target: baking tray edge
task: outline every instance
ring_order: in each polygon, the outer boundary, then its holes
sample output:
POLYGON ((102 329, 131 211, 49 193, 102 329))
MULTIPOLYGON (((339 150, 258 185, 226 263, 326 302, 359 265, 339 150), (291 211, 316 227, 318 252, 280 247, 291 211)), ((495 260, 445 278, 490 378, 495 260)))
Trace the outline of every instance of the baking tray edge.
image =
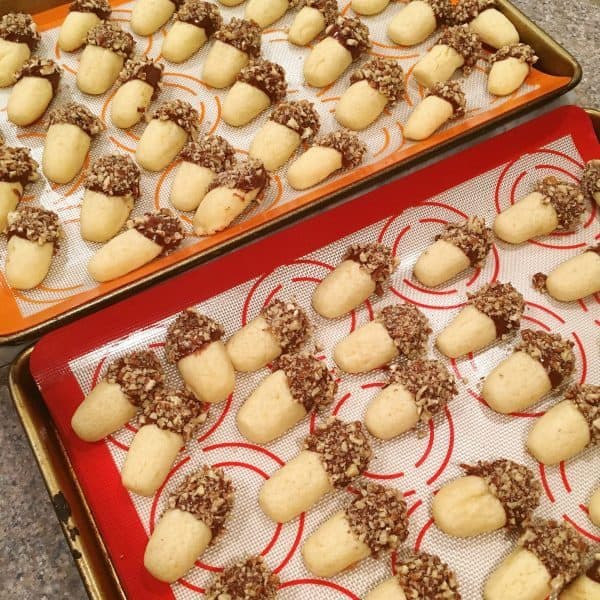
MULTIPOLYGON (((534 45, 540 58, 539 66, 546 72, 554 75, 571 77, 568 84, 526 104, 515 108, 431 149, 425 150, 412 156, 399 164, 393 165, 352 185, 325 196, 320 199, 278 217, 230 240, 189 257, 175 264, 125 285, 104 295, 31 327, 0 337, 0 345, 16 345, 32 340, 40 335, 153 285, 187 269, 213 259, 233 249, 253 241, 273 231, 314 213, 337 202, 359 194, 368 186, 390 182, 390 176, 397 176, 420 160, 424 160, 472 139, 476 136, 489 131, 520 113, 525 113, 573 89, 581 81, 582 69, 577 60, 555 40, 508 0, 498 0, 498 8, 508 16, 519 32, 522 41, 534 45)), ((15 8, 23 5, 20 0, 14 3, 15 8)), ((52 0, 46 4, 52 6, 57 3, 52 0)))

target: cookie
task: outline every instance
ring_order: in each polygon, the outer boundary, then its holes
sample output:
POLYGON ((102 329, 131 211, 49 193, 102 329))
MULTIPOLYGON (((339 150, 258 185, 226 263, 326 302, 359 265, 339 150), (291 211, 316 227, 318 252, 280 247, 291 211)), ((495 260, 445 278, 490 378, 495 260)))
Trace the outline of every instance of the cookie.
POLYGON ((280 584, 279 577, 268 568, 261 556, 251 556, 230 566, 225 567, 222 572, 214 575, 207 588, 204 596, 206 600, 223 600, 229 598, 242 598, 266 600, 276 600, 277 594, 280 584))
POLYGON ((597 554, 595 560, 585 573, 578 577, 561 592, 558 600, 600 600, 600 558, 597 554))
POLYGON ((160 362, 153 350, 143 350, 129 353, 111 362, 104 376, 87 395, 75 411, 71 420, 71 427, 79 438, 88 442, 96 442, 117 431, 136 416, 141 407, 149 400, 164 383, 164 376, 160 362))
POLYGON ((49 272, 53 256, 59 250, 60 232, 60 224, 56 213, 36 207, 25 206, 16 211, 8 213, 7 246, 5 269, 5 276, 7 284, 12 288, 20 290, 27 290, 32 289, 41 284, 49 272))
POLYGON ((533 286, 540 291, 547 291, 554 299, 564 302, 572 302, 586 297, 600 291, 600 245, 587 249, 582 253, 561 263, 547 275, 538 273, 533 276, 533 286))
POLYGON ((312 297, 312 305, 315 311, 325 318, 333 319, 344 315, 357 308, 374 293, 380 296, 383 294, 383 286, 390 278, 398 263, 390 248, 382 244, 376 243, 364 243, 351 245, 346 252, 341 263, 322 280, 316 288, 312 297))
POLYGON ((439 557, 422 552, 418 552, 406 558, 395 560, 395 576, 384 581, 366 595, 365 600, 390 600, 427 599, 462 600, 455 574, 439 557))
POLYGON ((17 81, 11 91, 7 105, 7 118, 16 125, 24 127, 30 125, 42 117, 56 93, 62 72, 61 68, 52 60, 33 57, 25 62, 16 75, 17 81))
POLYGON ((504 14, 494 7, 496 4, 495 0, 460 0, 452 9, 451 20, 458 24, 468 23, 469 28, 477 34, 485 44, 497 49, 519 43, 519 33, 511 21, 504 14))
POLYGON ((245 0, 219 0, 220 4, 221 4, 228 7, 234 7, 239 5, 243 3, 245 0))
POLYGON ((314 103, 306 100, 282 102, 275 107, 268 120, 257 133, 250 146, 249 156, 262 162, 267 171, 276 171, 286 163, 296 151, 302 143, 309 143, 319 131, 320 125, 320 117, 314 107, 314 103))
POLYGON ((590 500, 588 506, 590 519, 596 526, 600 527, 600 488, 595 491, 590 500))
POLYGON ((389 440, 421 425, 425 425, 433 417, 443 411, 445 407, 458 393, 454 377, 440 361, 419 359, 392 364, 386 385, 368 405, 365 415, 365 424, 369 432, 378 439, 389 440))
POLYGON ((295 9, 299 9, 288 31, 288 41, 293 44, 299 46, 307 46, 313 41, 325 30, 327 26, 334 24, 339 14, 337 0, 291 0, 290 5, 295 9))
POLYGON ((170 325, 167 331, 165 351, 169 362, 177 366, 179 372, 186 385, 200 401, 212 404, 224 401, 233 391, 235 384, 235 372, 222 340, 225 331, 222 326, 206 316, 192 309, 187 309, 178 315, 170 325))
POLYGON ((102 21, 106 21, 110 18, 112 10, 108 0, 76 0, 69 5, 69 11, 60 28, 58 40, 58 45, 61 50, 65 52, 73 52, 81 48, 86 42, 88 32, 102 21))
POLYGON ((575 530, 566 523, 537 519, 528 525, 518 542, 517 548, 503 560, 486 581, 483 596, 484 600, 544 600, 552 591, 571 581, 581 571, 587 546, 575 530))
POLYGON ((86 36, 86 45, 81 55, 76 78, 77 87, 84 93, 92 95, 99 95, 105 93, 116 81, 124 65, 125 60, 133 55, 135 48, 135 42, 132 35, 126 32, 117 24, 109 21, 105 21, 93 27, 86 36))
POLYGON ((205 196, 198 207, 193 220, 193 227, 196 235, 211 235, 226 228, 239 216, 245 211, 252 201, 257 200, 258 196, 269 184, 269 174, 261 163, 253 159, 235 164, 230 170, 219 173, 212 181, 205 196))
POLYGON ((16 209, 23 195, 24 189, 27 185, 38 180, 38 164, 31 156, 29 148, 19 147, 12 147, 1 144, 0 149, 0 235, 6 230, 8 214, 16 209))
POLYGON ((459 82, 454 80, 453 81, 441 82, 435 84, 426 90, 424 99, 418 104, 409 116, 402 133, 406 139, 418 141, 428 138, 447 122, 464 116, 466 109, 466 98, 459 82))
POLYGON ((307 538, 302 548, 302 554, 306 568, 317 577, 332 577, 355 566, 361 561, 370 556, 378 558, 395 552, 408 535, 408 520, 406 504, 402 493, 396 489, 369 482, 358 486, 356 497, 341 510, 324 522, 307 538))
POLYGON ((132 127, 142 120, 152 100, 156 98, 160 92, 164 66, 160 63, 156 63, 150 58, 145 55, 139 55, 127 60, 117 79, 118 88, 112 99, 110 106, 111 122, 117 127, 124 129, 132 127))
POLYGON ((433 497, 431 510, 435 524, 443 532, 454 537, 469 538, 506 527, 510 530, 519 530, 528 520, 540 502, 541 486, 529 468, 509 460, 501 459, 489 462, 481 461, 474 465, 461 465, 465 475, 442 486, 433 497))
POLYGON ((233 17, 230 22, 221 27, 214 35, 215 41, 208 54, 203 66, 202 79, 208 86, 219 89, 223 89, 232 85, 243 68, 248 65, 249 61, 260 57, 261 47, 261 29, 257 23, 233 17))
POLYGON ((458 223, 447 223, 442 233, 435 237, 435 242, 426 249, 419 257, 413 269, 413 274, 420 283, 428 287, 435 287, 445 283, 469 268, 479 269, 483 267, 487 256, 492 248, 493 238, 491 229, 487 227, 484 218, 475 216, 458 223))
POLYGON ((289 0, 248 0, 245 10, 245 19, 257 23, 263 29, 268 27, 283 17, 290 6, 289 0))
POLYGON ((222 25, 222 18, 217 5, 201 0, 185 0, 174 15, 174 22, 164 38, 160 54, 168 61, 175 63, 181 63, 187 60, 202 48, 207 41, 222 25))
POLYGON ((261 58, 257 58, 244 67, 237 76, 237 80, 224 99, 222 109, 222 118, 228 124, 235 127, 240 127, 248 124, 270 106, 283 100, 287 93, 287 84, 285 78, 285 70, 279 64, 268 61, 261 58))
POLYGON ((0 22, 0 88, 13 85, 16 76, 23 65, 37 48, 41 39, 35 23, 29 14, 21 13, 8 13, 1 17, 0 22))
POLYGON ((573 374, 575 366, 575 358, 572 350, 574 345, 572 341, 563 339, 560 335, 526 329, 521 332, 522 340, 515 348, 513 353, 488 374, 482 386, 482 396, 492 410, 504 414, 521 411, 535 404, 553 389, 559 386, 573 374))
POLYGON ((285 301, 275 298, 261 310, 259 315, 252 320, 230 338, 227 344, 227 351, 237 372, 251 372, 262 368, 283 354, 288 353, 297 353, 307 341, 311 333, 311 325, 305 312, 294 300, 285 301))
POLYGON ((585 200, 583 192, 579 186, 570 182, 562 181, 553 176, 549 176, 536 183, 535 190, 503 211, 496 217, 493 227, 495 235, 504 241, 513 244, 519 244, 536 237, 550 234, 556 230, 561 231, 568 231, 579 222, 585 210, 585 200))
POLYGON ((181 0, 136 0, 131 14, 130 25, 133 32, 140 36, 149 36, 155 33, 168 22, 181 2, 181 0))
POLYGON ((169 165, 184 147, 186 142, 197 137, 199 126, 199 114, 187 101, 177 99, 162 103, 155 111, 150 121, 146 127, 138 143, 135 156, 139 165, 149 171, 160 171, 169 165))
POLYGON ((522 85, 529 74, 531 67, 537 62, 538 58, 532 48, 526 44, 518 43, 513 45, 501 47, 490 59, 491 67, 488 77, 488 90, 490 94, 498 96, 506 96, 511 94, 515 91, 522 85))
POLYGON ((600 206, 600 160, 594 159, 587 162, 584 169, 580 183, 581 188, 583 192, 591 201, 595 201, 600 206))
POLYGON ((388 6, 391 0, 352 0, 351 5, 352 10, 359 15, 368 16, 372 16, 383 12, 388 6))
POLYGON ((434 47, 430 49, 426 55, 417 62, 413 70, 413 75, 418 82, 425 87, 431 88, 437 83, 448 81, 458 69, 462 69, 463 75, 468 76, 482 54, 482 45, 478 35, 471 31, 467 25, 457 25, 446 28, 434 47))
POLYGON ((451 11, 451 4, 449 0, 412 0, 401 9, 391 20, 388 25, 387 34, 392 41, 402 46, 414 46, 423 42, 441 25, 447 22, 451 11))
POLYGON ((84 240, 102 243, 112 239, 124 226, 136 201, 140 195, 140 170, 129 155, 122 155, 114 154, 101 156, 92 162, 84 180, 84 193, 81 207, 80 220, 81 235, 84 240))
POLYGON ((359 18, 339 16, 334 23, 328 26, 325 31, 325 37, 314 46, 305 60, 303 70, 305 82, 313 87, 323 88, 335 82, 346 70, 351 64, 365 54, 371 46, 368 27, 359 18))
POLYGON ((200 203, 204 198, 210 185, 217 174, 232 169, 236 163, 235 150, 223 137, 215 135, 207 135, 197 141, 191 140, 184 147, 179 155, 180 162, 175 172, 169 198, 172 205, 179 210, 186 211, 196 210, 200 203))
POLYGON ((47 179, 55 183, 64 184, 73 180, 81 170, 85 161, 93 138, 101 132, 103 128, 102 122, 84 105, 71 102, 51 111, 48 118, 42 161, 42 170, 47 179))
POLYGON ((404 73, 399 63, 395 60, 382 58, 373 58, 352 74, 350 79, 351 85, 342 95, 335 108, 335 118, 343 126, 356 131, 365 129, 379 118, 385 109, 392 106, 402 98, 405 92, 404 73))
POLYGON ((184 238, 181 221, 167 209, 160 210, 130 219, 127 223, 127 230, 115 236, 92 256, 88 264, 88 272, 95 281, 102 282, 113 280, 139 268, 161 255, 174 250, 178 247, 184 238))
POLYGON ((426 353, 429 336, 431 332, 429 321, 421 311, 409 302, 385 307, 375 316, 374 320, 358 328, 341 341, 335 347, 333 356, 336 363, 341 370, 348 373, 365 373, 384 366, 395 359, 406 360, 413 360, 420 357, 426 353))
POLYGON ((564 400, 553 406, 541 417, 537 420, 529 433, 527 440, 527 449, 534 458, 545 465, 554 465, 572 458, 579 454, 590 444, 597 444, 600 440, 600 386, 588 384, 584 385, 578 384, 569 388, 565 393, 564 400))
POLYGON ((197 400, 188 389, 172 390, 159 387, 143 406, 139 419, 139 428, 131 443, 122 468, 121 479, 125 488, 139 495, 147 497, 153 496, 166 479, 182 447, 196 436, 201 426, 206 420, 209 407, 197 400))
POLYGON ((165 582, 173 583, 185 575, 212 542, 223 530, 232 510, 234 499, 234 487, 222 470, 203 465, 199 470, 187 476, 169 496, 166 509, 151 535, 144 553, 144 567, 156 578, 165 582))
POLYGON ((518 331, 525 306, 522 294, 509 283, 494 282, 490 284, 486 284, 475 293, 467 293, 468 300, 467 304, 444 330, 438 336, 436 343, 438 350, 449 358, 457 358, 483 349, 496 340, 518 331))
POLYGON ((319 184, 341 169, 352 169, 358 167, 362 162, 367 151, 366 145, 353 133, 346 130, 337 130, 324 135, 314 140, 313 145, 290 165, 287 175, 287 182, 296 190, 304 190, 319 184))
POLYGON ((313 411, 317 411, 333 402, 337 389, 337 384, 324 363, 313 356, 305 354, 284 354, 275 361, 272 366, 273 372, 265 378, 245 401, 238 411, 236 421, 238 429, 245 438, 256 444, 267 444, 280 437, 313 411))
POLYGON ((317 426, 316 431, 305 439, 302 451, 272 475, 262 486, 259 496, 259 503, 264 513, 272 520, 279 523, 286 523, 313 507, 321 498, 335 489, 343 489, 367 468, 372 455, 371 447, 360 422, 345 423, 335 418, 331 418, 317 426))

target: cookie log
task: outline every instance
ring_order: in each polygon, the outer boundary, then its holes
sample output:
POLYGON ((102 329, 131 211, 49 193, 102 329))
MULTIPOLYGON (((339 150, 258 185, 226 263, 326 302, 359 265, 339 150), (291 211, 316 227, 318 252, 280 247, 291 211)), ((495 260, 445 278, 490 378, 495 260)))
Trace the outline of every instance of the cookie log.
POLYGON ((550 272, 544 281, 544 285, 550 296, 559 301, 566 302, 572 302, 586 297, 600 291, 600 245, 588 248, 585 252, 565 261, 550 272))
POLYGON ((131 15, 130 25, 135 34, 142 36, 148 36, 153 34, 169 21, 176 9, 176 3, 169 0, 136 0, 131 15))
POLYGON ((161 518, 149 539, 144 555, 144 566, 153 576, 162 581, 173 583, 186 574, 210 544, 221 532, 231 512, 234 499, 234 491, 231 481, 226 478, 222 470, 204 466, 199 470, 187 476, 169 497, 166 511, 161 518))
POLYGON ((302 555, 307 569, 313 574, 319 577, 332 577, 352 567, 369 556, 378 557, 395 551, 408 535, 408 520, 406 506, 402 493, 398 490, 373 483, 367 483, 359 487, 357 497, 342 510, 327 520, 313 533, 308 537, 302 548, 302 555))
POLYGON ((250 598, 255 598, 261 600, 276 600, 278 590, 280 586, 280 578, 268 568, 262 556, 251 556, 224 568, 222 572, 214 575, 207 588, 205 594, 205 600, 223 600, 237 598, 241 589, 250 598))
POLYGON ((215 177, 209 186, 208 191, 198 207, 193 220, 194 232, 198 235, 211 235, 228 227, 259 195, 267 186, 269 182, 269 175, 261 163, 252 158, 244 162, 234 165, 230 170, 222 172, 215 177))
POLYGON ((600 600, 600 560, 596 554, 596 559, 593 564, 589 567, 585 574, 582 574, 563 590, 559 596, 559 600, 600 600))
POLYGON ((189 139, 195 139, 199 126, 199 114, 188 102, 180 100, 165 101, 154 113, 153 117, 145 129, 138 143, 135 156, 138 164, 147 170, 157 172, 168 166, 181 150, 189 139))
POLYGON ((491 67, 488 77, 488 89, 489 93, 497 96, 505 96, 509 95, 518 89, 523 83, 529 74, 531 66, 537 62, 538 58, 535 54, 534 50, 528 45, 519 43, 514 45, 501 47, 490 59, 491 67))
POLYGON ((301 452, 272 475, 262 486, 259 497, 259 504, 267 516, 275 522, 284 523, 290 521, 316 504, 322 497, 336 488, 344 488, 366 469, 372 454, 370 446, 359 422, 344 423, 333 418, 325 423, 319 425, 315 433, 307 437, 301 452))
POLYGON ((113 280, 141 267, 163 254, 175 249, 183 239, 183 234, 180 221, 168 209, 163 209, 154 213, 149 213, 131 220, 127 223, 128 230, 111 239, 107 244, 97 251, 88 263, 88 271, 94 280, 101 282, 113 280))
POLYGON ((110 363, 103 379, 94 387, 77 408, 71 420, 71 426, 79 438, 88 442, 96 442, 117 431, 134 417, 142 405, 148 401, 164 383, 164 376, 159 360, 153 351, 135 351, 117 359, 110 363))
POLYGON ((498 365, 485 379, 482 389, 482 397, 494 411, 505 414, 521 411, 535 404, 550 391, 572 375, 575 365, 575 359, 572 349, 574 345, 573 341, 563 339, 560 335, 527 329, 522 331, 522 341, 515 347, 515 351, 498 365))
POLYGON ((591 498, 588 506, 590 519, 596 526, 600 527, 600 488, 594 492, 591 498))
POLYGON ((494 8, 488 8, 475 17, 469 24, 470 29, 478 35, 484 43, 495 48, 501 48, 507 45, 515 44, 519 42, 519 35, 517 30, 510 20, 502 13, 498 10, 494 8))
POLYGON ((176 364, 181 376, 188 387, 201 402, 217 403, 226 399, 233 391, 235 383, 235 375, 234 370, 221 338, 225 335, 223 327, 211 319, 191 309, 187 309, 178 315, 169 327, 167 332, 165 352, 170 363, 176 364))
POLYGON ((101 22, 109 19, 111 14, 111 6, 107 0, 75 0, 69 7, 69 11, 60 29, 58 40, 58 45, 60 49, 66 52, 72 52, 79 49, 85 44, 87 35, 90 30, 101 22))
POLYGON ((261 49, 261 30, 257 23, 233 17, 229 23, 225 25, 215 33, 215 41, 207 56, 203 67, 202 78, 207 85, 219 89, 223 89, 232 85, 240 72, 251 60, 259 57, 261 49))
POLYGON ((16 75, 23 65, 37 48, 41 39, 35 23, 29 14, 21 13, 7 13, 0 20, 0 88, 13 85, 16 75))
POLYGON ((424 424, 440 412, 458 394, 455 379, 440 361, 418 359, 392 365, 386 387, 369 403, 365 415, 365 424, 370 433, 378 439, 389 440, 410 430, 419 424, 424 424))
POLYGON ((566 391, 564 400, 551 408, 541 417, 536 421, 527 438, 527 450, 540 462, 547 465, 554 465, 572 458, 581 452, 591 443, 597 443, 600 438, 600 408, 600 386, 588 385, 574 385, 566 391))
POLYGON ((297 303, 292 300, 285 302, 279 299, 274 299, 265 307, 261 310, 260 314, 232 336, 227 344, 227 351, 237 372, 251 372, 262 368, 277 358, 283 353, 297 353, 307 340, 311 333, 311 326, 305 312, 297 303))
POLYGON ((277 21, 284 16, 290 5, 289 0, 248 0, 245 10, 245 19, 256 22, 261 28, 265 29, 277 21))
POLYGON ((355 13, 366 16, 370 16, 378 14, 384 11, 390 3, 391 0, 352 0, 351 7, 355 13))
POLYGON ((383 290, 383 284, 388 281, 396 267, 398 262, 388 247, 381 244, 369 243, 371 244, 353 244, 347 251, 342 262, 319 283, 312 296, 312 304, 315 311, 325 318, 333 319, 346 314, 359 306, 375 292, 382 296, 383 290))
POLYGON ((288 32, 288 41, 293 44, 300 46, 306 46, 314 40, 325 30, 327 26, 334 23, 338 15, 338 5, 337 0, 294 0, 293 4, 295 8, 300 8, 291 25, 288 32))
POLYGON ((455 358, 479 351, 495 341, 518 330, 525 306, 523 296, 509 283, 494 282, 486 285, 476 292, 467 294, 468 304, 438 336, 436 346, 440 352, 449 358, 455 358))
POLYGON ((25 186, 39 179, 38 170, 38 164, 31 156, 29 148, 19 147, 12 147, 2 144, 0 148, 0 234, 6 230, 8 214, 15 210, 22 197, 25 186))
POLYGON ((434 32, 441 23, 447 21, 451 7, 449 0, 413 0, 406 5, 393 17, 388 26, 387 35, 394 42, 402 46, 413 46, 422 43, 434 32))
POLYGON ((600 206, 600 159, 589 160, 585 166, 580 183, 581 188, 584 193, 591 201, 595 201, 600 206))

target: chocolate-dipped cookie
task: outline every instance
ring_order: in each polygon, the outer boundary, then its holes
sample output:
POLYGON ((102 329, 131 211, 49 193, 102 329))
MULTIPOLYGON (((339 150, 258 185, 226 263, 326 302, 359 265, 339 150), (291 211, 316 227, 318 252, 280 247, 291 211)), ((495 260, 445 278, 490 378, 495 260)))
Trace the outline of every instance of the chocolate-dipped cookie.
POLYGON ((319 184, 338 171, 345 169, 352 169, 358 167, 362 162, 367 151, 366 145, 356 134, 343 129, 330 132, 315 139, 312 146, 301 155, 290 165, 287 175, 288 184, 296 190, 304 190, 319 184))
POLYGON ((125 60, 133 55, 135 48, 135 42, 132 35, 125 31, 117 24, 109 21, 105 21, 93 27, 86 36, 86 45, 80 59, 76 80, 78 88, 84 93, 92 95, 100 95, 107 91, 116 81, 124 65, 125 60))
POLYGON ((187 143, 179 154, 180 163, 176 170, 169 198, 172 205, 179 210, 186 211, 196 210, 200 203, 204 198, 213 180, 218 174, 233 168, 236 163, 235 150, 223 137, 215 135, 207 135, 196 141, 192 140, 187 143))
POLYGON ((76 0, 69 5, 69 11, 61 26, 58 39, 58 45, 61 50, 67 52, 72 52, 77 50, 85 44, 88 32, 102 21, 106 21, 110 18, 112 10, 108 0, 76 0))
POLYGON ((335 108, 335 118, 343 126, 356 131, 364 129, 377 120, 386 108, 392 106, 402 98, 405 92, 404 73, 399 63, 395 60, 382 58, 373 58, 352 74, 350 79, 351 85, 342 95, 335 108))
POLYGON ((489 93, 497 96, 505 96, 509 95, 518 89, 523 83, 529 74, 531 67, 539 60, 534 51, 528 44, 518 43, 508 46, 502 46, 490 59, 491 68, 488 77, 488 89, 489 93))
POLYGON ((140 195, 140 170, 129 155, 110 154, 99 157, 92 162, 86 174, 84 181, 84 193, 81 207, 80 220, 80 227, 82 239, 93 242, 105 242, 113 238, 124 226, 136 201, 140 195))
POLYGON ((298 11, 288 31, 288 41, 293 44, 300 46, 306 46, 314 40, 325 30, 327 26, 334 24, 339 14, 337 0, 291 0, 290 4, 293 9, 297 9, 298 11))
POLYGON ((15 76, 39 45, 40 37, 35 23, 29 14, 21 13, 8 13, 1 17, 0 22, 0 88, 11 86, 15 81, 15 76))
POLYGON ((227 124, 237 127, 247 125, 262 112, 271 106, 283 100, 287 93, 287 85, 285 77, 285 70, 279 64, 268 61, 258 57, 241 70, 234 85, 228 92, 224 100, 222 110, 222 118, 227 124))
POLYGON ((393 17, 388 26, 387 35, 392 41, 402 46, 413 46, 423 42, 441 25, 448 21, 452 8, 451 0, 412 0, 407 4, 393 17))
POLYGON ((495 0, 461 0, 452 7, 451 20, 457 24, 467 24, 471 30, 478 34, 484 43, 497 49, 505 46, 519 43, 519 33, 509 18, 497 9, 495 0))
POLYGON ((1 143, 0 148, 0 235, 6 230, 8 214, 15 209, 23 196, 24 188, 29 184, 38 180, 38 164, 31 156, 29 148, 19 147, 11 147, 1 143))
POLYGON ((8 214, 8 222, 7 235, 8 239, 5 269, 5 275, 8 285, 14 289, 25 290, 31 289, 42 283, 50 269, 53 256, 58 251, 61 233, 58 215, 54 212, 35 207, 26 206, 8 214))
POLYGON ((318 132, 320 127, 320 118, 312 102, 305 100, 282 102, 275 107, 268 120, 257 133, 250 146, 249 156, 262 162, 268 171, 276 171, 286 163, 303 142, 307 143, 311 141, 318 132))
POLYGON ((42 161, 42 169, 45 176, 54 183, 63 184, 67 183, 74 179, 81 170, 86 159, 92 139, 103 130, 102 122, 84 105, 71 102, 50 111, 47 124, 48 128, 45 139, 42 161))
POLYGON ((426 90, 424 99, 419 103, 410 115, 404 127, 403 134, 406 139, 419 141, 429 137, 449 120, 461 118, 465 115, 466 107, 466 98, 459 81, 438 82, 426 90))
POLYGON ((38 120, 45 112, 56 93, 63 70, 52 60, 35 57, 26 61, 16 75, 16 82, 10 93, 7 105, 7 115, 10 121, 19 126, 28 126, 38 120))
POLYGON ((339 16, 334 23, 328 26, 325 31, 325 37, 314 46, 305 60, 303 71, 306 82, 312 86, 322 88, 334 83, 354 61, 358 60, 371 46, 368 27, 358 18, 339 16))
POLYGON ((279 577, 268 568, 261 556, 251 556, 230 566, 225 567, 223 571, 213 576, 205 592, 205 600, 221 600, 229 598, 254 598, 262 600, 276 600, 277 594, 280 584, 279 577))
POLYGON ((214 43, 207 56, 203 67, 202 78, 207 85, 219 89, 223 89, 232 85, 240 72, 251 60, 259 57, 261 50, 261 30, 259 25, 254 22, 234 17, 214 34, 214 43))
POLYGON ((597 553, 592 563, 585 572, 580 575, 569 584, 559 595, 559 600, 597 600, 600 596, 600 555, 597 553))
POLYGON ((217 5, 201 0, 185 0, 174 15, 174 22, 164 38, 161 51, 162 56, 167 60, 174 63, 183 63, 201 49, 204 45, 222 25, 222 18, 217 5))
POLYGON ((127 60, 117 79, 117 90, 113 97, 111 104, 111 120, 114 125, 122 129, 126 129, 135 125, 143 119, 146 111, 152 100, 156 98, 160 92, 164 66, 155 62, 145 55, 139 55, 127 60))
POLYGON ((199 127, 199 113, 186 101, 177 99, 162 103, 154 112, 139 141, 136 151, 136 159, 139 165, 150 171, 160 171, 171 163, 189 140, 197 139, 199 127))
POLYGON ((228 227, 238 216, 242 214, 268 185, 270 178, 262 163, 254 159, 250 159, 236 164, 230 169, 219 173, 210 184, 207 192, 197 209, 193 221, 194 232, 198 235, 211 235, 228 227))
POLYGON ((94 280, 101 282, 110 281, 137 269, 150 262, 162 254, 175 250, 181 243, 184 237, 181 221, 167 209, 160 210, 130 219, 127 223, 127 230, 112 238, 108 243, 95 253, 88 263, 88 271, 94 280))
POLYGON ((155 33, 168 22, 177 8, 181 5, 183 0, 136 0, 132 10, 130 24, 131 28, 137 35, 144 36, 149 36, 155 33))
POLYGON ((594 159, 587 162, 584 169, 580 183, 580 186, 583 192, 590 200, 594 201, 600 206, 600 160, 594 159))
POLYGON ((290 6, 289 0, 248 0, 245 10, 245 19, 256 22, 263 29, 270 26, 284 16, 290 6))

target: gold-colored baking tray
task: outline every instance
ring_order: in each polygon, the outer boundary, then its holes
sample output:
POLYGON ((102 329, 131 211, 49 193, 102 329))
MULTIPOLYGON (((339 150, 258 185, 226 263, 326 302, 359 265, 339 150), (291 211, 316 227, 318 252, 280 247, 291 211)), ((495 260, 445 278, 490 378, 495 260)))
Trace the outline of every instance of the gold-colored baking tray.
MULTIPOLYGON (((14 404, 40 469, 66 539, 90 597, 94 600, 100 600, 125 598, 124 592, 105 549, 88 506, 80 488, 65 450, 61 443, 48 411, 30 372, 29 363, 32 346, 19 355, 10 369, 9 388, 14 404)), ((586 109, 599 141, 600 137, 600 110, 586 109)))
MULTIPOLYGON (((431 148, 426 149, 359 181, 327 194, 312 202, 275 217, 233 238, 184 258, 179 261, 108 292, 16 332, 0 335, 0 345, 14 345, 29 341, 48 331, 143 289, 179 272, 218 256, 296 220, 341 200, 360 193, 367 186, 382 182, 391 176, 399 174, 420 160, 438 155, 443 151, 464 142, 509 120, 518 113, 524 113, 575 87, 581 79, 581 68, 575 58, 524 14, 507 0, 497 0, 498 7, 514 24, 519 32, 522 41, 534 47, 540 59, 535 68, 545 73, 568 78, 568 84, 548 94, 516 107, 431 148)), ((27 2, 20 0, 6 0, 0 4, 0 15, 12 11, 24 11, 34 13, 64 4, 64 0, 31 0, 27 2)))

